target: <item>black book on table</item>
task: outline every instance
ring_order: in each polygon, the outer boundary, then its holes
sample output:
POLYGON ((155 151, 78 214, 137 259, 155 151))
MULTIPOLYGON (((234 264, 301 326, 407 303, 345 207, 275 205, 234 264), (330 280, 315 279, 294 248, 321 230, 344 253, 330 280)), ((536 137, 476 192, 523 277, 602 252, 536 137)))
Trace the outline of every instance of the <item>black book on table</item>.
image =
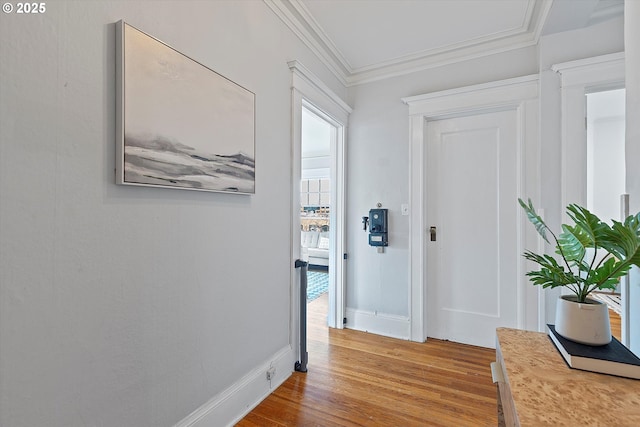
POLYGON ((636 379, 640 379, 640 359, 632 352, 614 337, 609 344, 602 346, 594 346, 582 344, 569 340, 559 335, 556 331, 554 325, 547 324, 549 336, 563 357, 566 363, 572 368, 589 371, 636 379))

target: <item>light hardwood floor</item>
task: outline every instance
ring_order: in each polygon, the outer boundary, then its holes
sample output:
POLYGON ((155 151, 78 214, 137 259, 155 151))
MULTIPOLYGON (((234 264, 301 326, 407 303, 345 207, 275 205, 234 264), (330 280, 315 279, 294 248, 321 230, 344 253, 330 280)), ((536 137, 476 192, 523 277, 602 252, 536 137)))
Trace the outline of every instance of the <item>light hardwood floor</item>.
POLYGON ((492 382, 489 364, 495 360, 495 350, 430 339, 425 343, 416 343, 350 330, 327 329, 326 324, 327 300, 326 294, 308 305, 308 348, 309 356, 308 373, 295 373, 273 393, 236 425, 241 427, 328 426, 497 426, 496 387, 492 382))
POLYGON ((610 309, 609 308, 609 312, 611 331, 612 335, 619 340, 621 340, 621 317, 614 310, 610 309))

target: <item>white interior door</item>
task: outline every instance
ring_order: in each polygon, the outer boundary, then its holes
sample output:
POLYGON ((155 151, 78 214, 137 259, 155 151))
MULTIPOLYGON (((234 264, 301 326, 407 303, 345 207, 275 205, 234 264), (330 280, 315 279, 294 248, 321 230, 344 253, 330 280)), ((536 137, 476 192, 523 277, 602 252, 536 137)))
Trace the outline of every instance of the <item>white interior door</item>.
POLYGON ((427 122, 427 163, 426 186, 427 226, 436 228, 427 241, 427 333, 430 337, 494 348, 496 326, 517 327, 518 307, 518 265, 520 258, 518 239, 518 189, 520 172, 518 154, 517 111, 511 110, 427 122))

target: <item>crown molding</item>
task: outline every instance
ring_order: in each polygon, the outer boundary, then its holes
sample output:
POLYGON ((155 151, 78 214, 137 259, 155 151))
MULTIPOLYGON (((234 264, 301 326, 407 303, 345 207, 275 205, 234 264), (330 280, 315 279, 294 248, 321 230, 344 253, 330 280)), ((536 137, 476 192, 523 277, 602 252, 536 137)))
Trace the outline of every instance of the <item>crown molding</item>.
POLYGON ((294 60, 287 63, 290 69, 298 79, 298 84, 295 80, 292 86, 296 87, 300 85, 300 82, 303 82, 320 96, 324 97, 331 102, 342 111, 342 113, 348 116, 354 110, 336 94, 318 77, 306 67, 297 60, 294 60))
POLYGON ((347 79, 350 86, 396 77, 416 72, 488 56, 513 50, 536 45, 538 41, 529 34, 523 34, 518 36, 472 45, 462 46, 457 48, 443 49, 437 53, 409 59, 405 61, 399 61, 359 71, 354 71, 347 79))
POLYGON ((347 76, 349 75, 348 69, 344 68, 340 60, 334 57, 331 51, 322 40, 320 36, 309 26, 306 21, 295 8, 291 7, 291 3, 287 0, 262 0, 283 22, 324 64, 336 77, 343 85, 348 86, 347 76))
POLYGON ((521 26, 512 30, 474 39, 437 49, 433 49, 404 56, 366 67, 353 68, 300 0, 263 0, 271 9, 303 42, 346 87, 404 75, 419 71, 526 47, 536 45, 540 37, 543 25, 551 8, 552 0, 529 0, 527 12, 521 26))
POLYGON ((591 25, 613 18, 624 15, 624 1, 619 3, 615 3, 607 7, 604 7, 593 12, 588 24, 591 25))

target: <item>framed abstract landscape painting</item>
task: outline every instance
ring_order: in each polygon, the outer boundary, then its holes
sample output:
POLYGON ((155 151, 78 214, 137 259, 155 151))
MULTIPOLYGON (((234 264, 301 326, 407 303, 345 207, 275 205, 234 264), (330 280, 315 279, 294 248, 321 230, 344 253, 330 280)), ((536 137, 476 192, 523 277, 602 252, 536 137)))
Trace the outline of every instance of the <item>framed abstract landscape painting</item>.
POLYGON ((116 180, 118 184, 249 194, 255 194, 255 95, 251 92, 149 35, 119 20, 116 26, 116 99, 117 110, 116 180))

